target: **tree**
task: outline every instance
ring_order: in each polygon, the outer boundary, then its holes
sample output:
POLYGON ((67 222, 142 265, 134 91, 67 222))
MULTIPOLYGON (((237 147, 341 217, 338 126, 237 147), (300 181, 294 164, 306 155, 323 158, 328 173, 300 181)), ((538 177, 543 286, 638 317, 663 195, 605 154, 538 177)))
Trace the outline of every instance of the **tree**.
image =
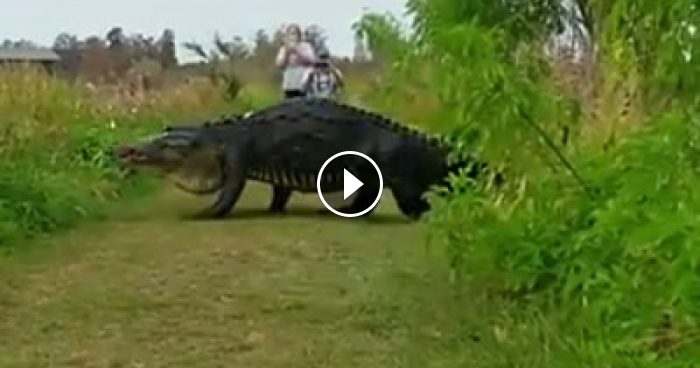
POLYGON ((83 74, 90 80, 95 80, 111 76, 111 75, 115 69, 114 66, 113 59, 107 47, 107 42, 99 37, 94 35, 86 38, 79 47, 81 55, 80 66, 81 75, 83 74))
POLYGON ((177 65, 178 62, 176 54, 175 39, 175 35, 173 30, 169 29, 165 29, 160 37, 157 42, 160 56, 159 60, 163 68, 169 68, 177 65))
POLYGON ((394 16, 374 13, 366 13, 357 21, 353 23, 352 28, 355 34, 355 40, 361 42, 365 51, 372 56, 372 60, 381 61, 388 60, 402 53, 406 43, 400 29, 398 20, 394 16))
POLYGON ((362 63, 371 60, 371 56, 367 47, 365 39, 360 35, 356 34, 354 38, 354 47, 353 54, 352 58, 353 62, 357 62, 362 63))
POLYGON ((38 45, 33 42, 29 40, 23 39, 17 40, 5 39, 2 43, 2 48, 14 48, 31 49, 38 48, 38 45))
POLYGON ((236 74, 233 65, 234 61, 249 57, 249 53, 248 49, 243 43, 241 37, 235 37, 233 42, 224 42, 217 33, 214 40, 215 49, 208 52, 199 44, 195 42, 184 42, 182 46, 205 60, 209 77, 212 82, 223 87, 227 99, 232 100, 236 98, 239 92, 242 87, 242 83, 236 74))
POLYGON ((74 49, 78 47, 79 43, 77 36, 73 35, 63 32, 58 35, 54 40, 52 48, 55 50, 67 50, 74 49))
POLYGON ((214 36, 214 43, 216 50, 222 58, 226 59, 230 61, 239 60, 248 58, 251 54, 250 48, 244 41, 241 36, 234 36, 232 41, 224 41, 218 33, 214 36))
POLYGON ((114 27, 109 30, 105 37, 106 40, 110 49, 117 49, 122 48, 126 46, 126 38, 123 31, 122 27, 114 27))
POLYGON ((268 33, 261 29, 256 32, 254 37, 253 46, 251 53, 253 58, 260 61, 262 65, 272 62, 279 48, 282 44, 281 38, 276 39, 267 34, 268 33))
POLYGON ((108 31, 105 37, 108 53, 112 63, 113 72, 120 77, 124 75, 132 65, 132 59, 129 50, 126 37, 122 28, 120 27, 114 27, 108 31))
POLYGON ((69 77, 73 78, 77 76, 80 68, 81 58, 80 42, 77 36, 62 31, 55 39, 51 48, 59 55, 60 59, 58 63, 58 68, 69 77))

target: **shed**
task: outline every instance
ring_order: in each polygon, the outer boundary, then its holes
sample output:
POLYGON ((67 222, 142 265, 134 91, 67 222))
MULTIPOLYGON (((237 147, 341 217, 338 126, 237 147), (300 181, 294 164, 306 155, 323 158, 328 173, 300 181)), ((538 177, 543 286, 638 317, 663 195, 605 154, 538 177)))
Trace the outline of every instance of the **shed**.
POLYGON ((61 59, 59 55, 51 49, 47 48, 20 48, 0 48, 0 64, 17 64, 21 63, 38 64, 42 65, 49 71, 53 71, 55 66, 61 59))

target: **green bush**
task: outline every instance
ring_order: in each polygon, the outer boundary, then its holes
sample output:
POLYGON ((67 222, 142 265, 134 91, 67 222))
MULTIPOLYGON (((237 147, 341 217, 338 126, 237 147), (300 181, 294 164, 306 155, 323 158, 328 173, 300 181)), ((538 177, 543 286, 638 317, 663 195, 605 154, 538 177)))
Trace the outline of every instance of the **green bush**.
MULTIPOLYGON (((122 141, 144 135, 162 125, 169 112, 156 109, 134 111, 130 107, 110 106, 80 87, 50 76, 33 68, 5 68, 0 73, 0 247, 3 251, 15 249, 30 237, 51 232, 72 225, 81 220, 103 217, 104 203, 147 192, 154 188, 154 182, 139 174, 126 176, 111 153, 114 146, 122 141)), ((212 100, 215 109, 220 109, 224 105, 212 100)), ((203 106, 195 114, 213 107, 203 106)))
POLYGON ((445 247, 449 265, 462 282, 486 294, 503 294, 508 302, 485 299, 494 320, 507 310, 512 340, 540 346, 538 352, 503 343, 491 347, 492 356, 482 366, 503 366, 502 356, 514 357, 507 366, 526 366, 538 354, 551 363, 531 366, 573 367, 578 366, 684 366, 697 361, 699 350, 693 344, 698 327, 699 277, 697 249, 700 206, 697 196, 698 119, 696 99, 699 79, 692 70, 698 56, 698 38, 688 31, 687 24, 698 24, 700 11, 691 0, 665 4, 649 1, 578 1, 597 50, 588 63, 593 76, 590 81, 599 101, 614 100, 621 86, 641 101, 638 117, 623 131, 618 115, 591 118, 582 112, 596 108, 594 102, 560 88, 551 62, 541 53, 545 32, 558 29, 560 10, 554 1, 494 3, 439 0, 427 2, 409 0, 409 13, 414 19, 414 33, 404 36, 387 18, 369 14, 360 25, 362 31, 396 61, 385 88, 379 91, 374 101, 391 100, 392 104, 419 88, 426 99, 434 97, 435 120, 420 122, 454 137, 464 149, 477 152, 504 169, 509 183, 498 191, 460 177, 453 178, 453 191, 441 199, 435 198, 428 220, 432 239, 445 247), (596 136, 596 130, 610 132, 609 136, 596 136))
MULTIPOLYGON (((627 351, 642 352, 650 348, 650 334, 664 313, 671 313, 674 327, 690 332, 685 343, 691 344, 699 315, 696 306, 700 296, 700 259, 694 247, 700 240, 700 202, 693 190, 700 185, 697 175, 698 142, 687 139, 698 134, 698 126, 689 127, 685 116, 670 113, 646 130, 628 137, 610 152, 582 152, 575 162, 597 191, 590 195, 579 187, 562 181, 554 174, 542 175, 529 181, 522 189, 519 202, 504 206, 494 201, 485 201, 489 193, 478 190, 454 193, 434 211, 431 223, 435 232, 449 247, 452 266, 461 272, 475 273, 482 282, 498 280, 501 287, 519 298, 525 296, 548 312, 566 315, 568 333, 579 332, 596 341, 604 341, 613 352, 627 351)), ((699 352, 690 345, 686 357, 691 360, 699 352)))

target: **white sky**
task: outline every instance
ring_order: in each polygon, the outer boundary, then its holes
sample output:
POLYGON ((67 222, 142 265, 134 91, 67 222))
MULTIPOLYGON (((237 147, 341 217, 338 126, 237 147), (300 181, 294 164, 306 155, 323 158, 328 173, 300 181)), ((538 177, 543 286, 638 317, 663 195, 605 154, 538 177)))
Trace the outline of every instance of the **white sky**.
POLYGON ((128 33, 141 33, 158 37, 164 28, 174 29, 179 49, 178 56, 181 61, 197 59, 179 47, 180 42, 196 41, 209 46, 217 30, 225 40, 238 35, 250 40, 259 28, 270 31, 285 23, 296 22, 304 26, 314 22, 326 30, 328 37, 328 45, 332 53, 338 55, 352 55, 353 39, 351 24, 361 16, 364 8, 379 12, 390 12, 402 19, 406 0, 304 0, 284 1, 216 0, 117 0, 112 2, 91 0, 24 0, 18 1, 0 0, 0 40, 7 38, 15 39, 24 38, 48 46, 60 32, 66 32, 77 35, 81 38, 91 35, 104 36, 111 27, 120 26, 128 33))

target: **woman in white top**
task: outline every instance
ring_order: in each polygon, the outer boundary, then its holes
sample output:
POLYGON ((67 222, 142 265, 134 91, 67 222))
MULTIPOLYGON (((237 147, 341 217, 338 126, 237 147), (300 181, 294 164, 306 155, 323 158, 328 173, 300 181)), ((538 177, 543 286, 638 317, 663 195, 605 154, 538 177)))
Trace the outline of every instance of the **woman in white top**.
POLYGON ((280 48, 276 58, 276 66, 283 68, 282 83, 282 88, 285 98, 301 97, 305 95, 304 84, 306 75, 313 66, 316 59, 315 53, 313 47, 307 42, 302 39, 302 31, 298 24, 292 24, 286 28, 286 44, 280 48))

